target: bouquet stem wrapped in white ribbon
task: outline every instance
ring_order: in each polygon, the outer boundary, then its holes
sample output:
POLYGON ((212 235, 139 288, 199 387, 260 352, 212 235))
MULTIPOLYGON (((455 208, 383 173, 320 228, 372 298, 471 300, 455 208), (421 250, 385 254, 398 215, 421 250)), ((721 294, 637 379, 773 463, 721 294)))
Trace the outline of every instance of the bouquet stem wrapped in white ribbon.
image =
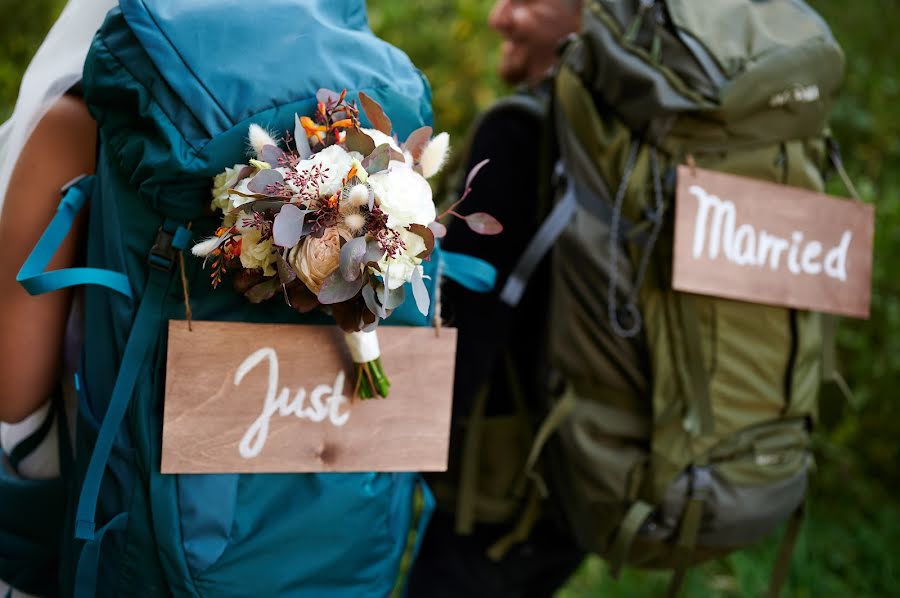
POLYGON ((355 365, 356 382, 354 395, 364 399, 379 397, 387 397, 390 389, 390 383, 382 366, 380 349, 376 332, 359 331, 361 332, 345 333, 345 339, 355 365))

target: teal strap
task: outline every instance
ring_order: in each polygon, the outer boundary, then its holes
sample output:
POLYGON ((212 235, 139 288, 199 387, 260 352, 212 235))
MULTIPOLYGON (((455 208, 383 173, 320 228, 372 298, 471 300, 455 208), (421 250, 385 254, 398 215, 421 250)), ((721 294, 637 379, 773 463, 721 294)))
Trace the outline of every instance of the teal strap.
POLYGON ((127 276, 118 272, 94 268, 71 268, 47 272, 45 270, 69 232, 78 213, 85 204, 93 181, 93 177, 82 177, 64 189, 64 195, 60 203, 56 214, 21 268, 16 279, 30 295, 38 295, 64 288, 89 284, 107 287, 130 298, 132 297, 132 291, 127 276))
MULTIPOLYGON (((122 529, 125 524, 118 516, 98 530, 95 523, 97 503, 102 480, 115 438, 127 411, 138 375, 157 339, 163 322, 163 307, 176 255, 175 250, 184 250, 191 235, 175 221, 167 220, 161 229, 149 258, 150 269, 147 284, 139 305, 125 349, 117 379, 86 472, 76 512, 75 537, 87 541, 84 550, 96 551, 99 555, 99 544, 107 531, 122 529), (118 519, 120 523, 110 527, 118 519)), ((88 583, 96 581, 96 561, 99 557, 90 552, 79 561, 78 581, 85 580, 79 586, 78 598, 93 596, 95 588, 88 583)))
POLYGON ((454 252, 443 251, 441 255, 443 262, 442 275, 453 280, 465 288, 474 292, 487 293, 495 287, 497 273, 495 268, 487 262, 478 258, 454 252))
POLYGON ((102 541, 108 532, 126 530, 128 519, 127 513, 120 513, 97 531, 96 537, 86 542, 82 549, 78 564, 75 581, 74 596, 79 597, 94 596, 96 592, 99 570, 99 560, 102 541))

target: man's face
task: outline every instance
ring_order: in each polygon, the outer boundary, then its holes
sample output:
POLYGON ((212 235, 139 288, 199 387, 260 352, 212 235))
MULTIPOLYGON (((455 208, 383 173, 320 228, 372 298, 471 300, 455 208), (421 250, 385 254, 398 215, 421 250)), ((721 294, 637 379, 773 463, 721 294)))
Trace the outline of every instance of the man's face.
POLYGON ((489 17, 489 25, 504 37, 499 72, 500 76, 509 84, 527 83, 532 84, 538 82, 557 61, 556 50, 561 39, 580 28, 580 13, 575 0, 497 0, 489 17))

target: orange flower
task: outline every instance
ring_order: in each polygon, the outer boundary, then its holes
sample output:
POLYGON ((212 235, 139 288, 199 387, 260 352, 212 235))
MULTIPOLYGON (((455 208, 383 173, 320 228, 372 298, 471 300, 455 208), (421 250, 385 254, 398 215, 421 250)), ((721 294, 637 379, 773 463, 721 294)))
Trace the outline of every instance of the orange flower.
POLYGON ((344 119, 336 122, 332 124, 332 129, 343 128, 348 128, 353 126, 353 120, 348 118, 349 119, 344 119))
POLYGON ((326 126, 317 124, 311 119, 308 117, 305 116, 301 117, 301 124, 307 135, 310 140, 316 139, 319 142, 323 142, 325 138, 328 129, 326 126))
POLYGON ((242 244, 242 240, 241 236, 236 238, 233 238, 227 241, 225 247, 226 256, 230 258, 235 257, 240 257, 241 253, 242 244))

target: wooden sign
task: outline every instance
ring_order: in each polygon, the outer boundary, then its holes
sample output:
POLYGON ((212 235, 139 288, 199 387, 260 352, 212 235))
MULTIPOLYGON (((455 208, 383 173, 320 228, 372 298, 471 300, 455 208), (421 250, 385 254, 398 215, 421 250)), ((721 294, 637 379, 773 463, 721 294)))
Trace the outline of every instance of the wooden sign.
POLYGON ((353 365, 341 331, 335 326, 272 325, 222 322, 193 322, 191 332, 184 321, 170 321, 169 330, 161 473, 241 473, 399 471, 445 471, 447 462, 457 330, 443 328, 438 336, 432 327, 379 327, 378 333, 384 369, 391 383, 389 398, 352 401, 355 381, 353 365))
POLYGON ((673 286, 676 290, 752 302, 868 318, 870 303, 874 214, 873 205, 840 199, 802 189, 709 171, 681 166, 678 171, 678 185, 676 202, 673 286))

